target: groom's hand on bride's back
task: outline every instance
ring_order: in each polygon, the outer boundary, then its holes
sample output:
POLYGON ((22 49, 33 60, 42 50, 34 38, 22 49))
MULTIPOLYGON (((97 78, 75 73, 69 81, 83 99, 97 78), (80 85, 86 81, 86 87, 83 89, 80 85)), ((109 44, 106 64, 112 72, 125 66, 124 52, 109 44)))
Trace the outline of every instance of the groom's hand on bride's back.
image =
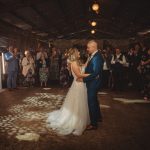
POLYGON ((81 78, 77 78, 76 81, 79 82, 83 82, 83 79, 81 78))

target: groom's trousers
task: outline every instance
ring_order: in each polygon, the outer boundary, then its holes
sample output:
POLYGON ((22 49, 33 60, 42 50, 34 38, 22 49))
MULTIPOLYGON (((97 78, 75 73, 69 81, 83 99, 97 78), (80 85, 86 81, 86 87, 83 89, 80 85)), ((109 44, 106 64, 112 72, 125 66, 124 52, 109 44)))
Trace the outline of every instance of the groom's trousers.
POLYGON ((91 121, 91 125, 96 126, 97 126, 97 123, 99 119, 102 119, 100 108, 99 103, 97 97, 98 87, 90 86, 91 87, 87 87, 88 99, 89 112, 91 121))

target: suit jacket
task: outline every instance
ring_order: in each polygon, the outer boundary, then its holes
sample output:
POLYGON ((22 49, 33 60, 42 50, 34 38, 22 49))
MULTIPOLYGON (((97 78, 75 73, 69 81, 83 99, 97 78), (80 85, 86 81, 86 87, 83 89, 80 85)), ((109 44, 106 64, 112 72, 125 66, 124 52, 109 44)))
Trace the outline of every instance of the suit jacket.
POLYGON ((18 62, 17 58, 13 57, 12 59, 7 61, 8 62, 7 65, 8 63, 7 67, 7 71, 8 73, 13 71, 17 72, 18 70, 18 62))
POLYGON ((100 83, 102 76, 103 62, 104 62, 102 57, 100 53, 98 51, 89 62, 87 65, 86 70, 85 68, 85 73, 91 74, 87 77, 83 78, 83 81, 86 82, 87 86, 88 86, 92 85, 96 83, 100 83))

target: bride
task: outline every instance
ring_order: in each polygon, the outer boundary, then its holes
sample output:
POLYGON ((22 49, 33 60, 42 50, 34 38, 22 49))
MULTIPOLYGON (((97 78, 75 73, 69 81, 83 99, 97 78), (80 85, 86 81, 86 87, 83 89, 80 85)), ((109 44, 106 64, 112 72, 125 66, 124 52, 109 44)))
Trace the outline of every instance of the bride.
POLYGON ((68 58, 70 62, 70 67, 72 74, 74 78, 73 82, 67 94, 63 104, 61 108, 58 110, 53 111, 48 114, 47 125, 50 129, 51 128, 56 131, 56 133, 60 134, 61 135, 69 135, 67 134, 81 135, 86 128, 90 121, 88 106, 87 97, 87 91, 85 83, 81 82, 77 82, 76 79, 79 78, 87 77, 89 74, 84 74, 83 72, 83 68, 80 62, 79 57, 80 59, 80 54, 78 50, 76 48, 72 48, 69 50, 68 57, 68 58))

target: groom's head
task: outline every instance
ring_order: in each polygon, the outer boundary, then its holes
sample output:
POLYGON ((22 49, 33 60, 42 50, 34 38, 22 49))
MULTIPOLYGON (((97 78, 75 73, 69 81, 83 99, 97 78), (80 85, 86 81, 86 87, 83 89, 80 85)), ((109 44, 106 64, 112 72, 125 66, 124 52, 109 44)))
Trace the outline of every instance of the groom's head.
POLYGON ((87 47, 87 51, 90 55, 91 54, 96 51, 97 51, 98 47, 97 49, 97 42, 94 40, 92 40, 88 42, 87 47))

